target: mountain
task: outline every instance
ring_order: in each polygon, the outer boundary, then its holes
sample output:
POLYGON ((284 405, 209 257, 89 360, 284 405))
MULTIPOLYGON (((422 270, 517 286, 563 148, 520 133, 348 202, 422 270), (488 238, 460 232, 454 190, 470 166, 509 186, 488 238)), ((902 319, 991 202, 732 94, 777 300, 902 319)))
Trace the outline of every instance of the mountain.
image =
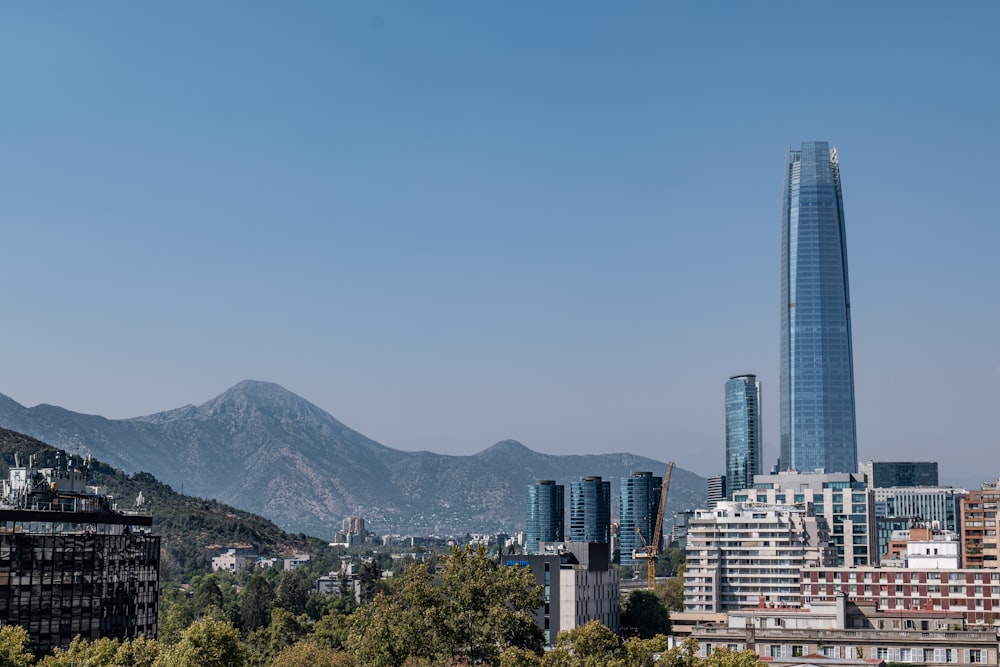
MULTIPOLYGON (((661 476, 667 467, 661 462, 629 454, 562 456, 537 453, 515 441, 502 441, 472 456, 450 456, 424 452, 405 452, 382 445, 353 430, 319 408, 277 384, 247 380, 206 403, 130 419, 112 420, 44 404, 29 409, 0 394, 0 426, 31 435, 73 453, 92 453, 96 458, 129 472, 146 471, 185 493, 218 500, 267 517, 288 530, 331 536, 345 516, 364 516, 378 532, 434 533, 445 534, 522 530, 525 522, 525 487, 537 479, 554 479, 563 484, 586 475, 601 475, 612 481, 613 496, 617 496, 618 479, 634 470, 649 470, 661 476)), ((675 467, 668 500, 668 513, 702 505, 705 493, 705 479, 675 467)))
MULTIPOLYGON (((262 517, 217 502, 181 495, 148 473, 126 474, 94 459, 90 465, 89 483, 105 487, 124 507, 141 493, 145 500, 143 505, 153 516, 153 533, 161 536, 161 572, 165 578, 173 574, 209 570, 212 555, 218 553, 217 547, 237 545, 251 546, 262 555, 290 555, 298 553, 318 554, 326 549, 323 541, 301 535, 290 535, 262 517)), ((66 460, 66 453, 29 436, 5 429, 0 429, 0 477, 6 480, 13 454, 36 455, 39 467, 54 467, 57 455, 66 460)))

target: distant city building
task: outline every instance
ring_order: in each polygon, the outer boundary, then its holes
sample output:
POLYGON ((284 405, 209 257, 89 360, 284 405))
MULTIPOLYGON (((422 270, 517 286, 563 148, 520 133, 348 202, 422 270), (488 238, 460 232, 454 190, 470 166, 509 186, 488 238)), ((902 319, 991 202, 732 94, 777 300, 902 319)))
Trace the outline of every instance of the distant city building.
POLYGON ((888 539, 892 532, 908 528, 914 525, 927 524, 945 530, 956 532, 961 531, 961 500, 968 492, 964 489, 948 487, 892 487, 890 488, 874 488, 872 492, 875 502, 877 546, 877 558, 873 563, 879 562, 887 553, 888 539))
POLYGON ((817 516, 824 517, 831 532, 831 542, 835 549, 839 564, 850 566, 876 563, 874 493, 866 484, 864 475, 859 473, 808 473, 782 472, 775 475, 760 475, 755 477, 755 488, 738 491, 732 497, 737 501, 773 504, 788 503, 810 507, 817 516))
POLYGON ((670 535, 670 544, 682 549, 686 548, 688 528, 689 521, 695 516, 695 510, 684 510, 686 511, 676 512, 673 517, 674 519, 670 535))
POLYGON ((342 529, 336 533, 334 539, 330 544, 332 546, 345 546, 349 547, 364 544, 369 540, 370 535, 365 526, 365 519, 362 517, 347 517, 342 520, 342 529))
POLYGON ((938 462, 881 462, 869 461, 866 465, 866 471, 869 486, 873 488, 904 487, 938 487, 938 462))
POLYGON ((510 556, 505 560, 506 566, 529 566, 537 584, 544 587, 545 605, 534 612, 536 622, 542 629, 547 647, 554 645, 559 632, 579 627, 591 621, 598 621, 614 632, 618 632, 620 621, 619 600, 620 596, 618 570, 611 567, 606 543, 567 542, 542 544, 542 553, 522 556, 510 556))
POLYGON ((883 566, 891 564, 909 569, 928 570, 954 570, 961 567, 961 560, 959 536, 952 531, 945 531, 923 526, 916 526, 896 532, 890 541, 888 560, 882 560, 883 566))
MULTIPOLYGON (((632 472, 630 476, 621 478, 620 483, 620 509, 619 548, 621 565, 633 567, 639 562, 645 563, 644 560, 637 561, 633 556, 635 552, 645 553, 644 540, 648 543, 652 542, 655 530, 655 525, 662 493, 662 478, 654 476, 651 472, 632 472)), ((662 543, 662 526, 661 528, 661 541, 656 546, 658 552, 662 543)))
POLYGON ((997 515, 998 501, 1000 501, 1000 480, 996 483, 983 485, 980 490, 970 491, 961 502, 961 527, 963 562, 964 568, 999 568, 998 532, 1000 525, 997 515))
POLYGON ((725 500, 728 496, 728 488, 727 479, 725 475, 717 475, 707 478, 707 486, 706 507, 710 509, 714 508, 720 501, 725 500))
POLYGON ((824 518, 812 516, 804 506, 729 502, 723 500, 712 510, 697 510, 689 522, 686 552, 687 564, 684 582, 684 612, 716 613, 756 605, 762 600, 769 604, 797 606, 801 604, 799 573, 804 566, 832 565, 836 560, 829 543, 829 531, 824 518))
POLYGON ((365 526, 365 519, 362 517, 347 517, 342 520, 342 531, 346 533, 355 534, 363 533, 366 531, 365 526))
POLYGON ((298 554, 284 559, 284 571, 292 571, 309 563, 310 559, 310 555, 306 554, 298 554))
POLYGON ((762 439, 760 383, 754 374, 732 376, 725 385, 726 434, 726 483, 731 490, 752 487, 754 475, 762 474, 762 439))
POLYGON ((785 166, 781 230, 780 313, 780 464, 782 470, 855 473, 858 469, 855 418, 855 404, 848 269, 842 189, 837 151, 824 141, 806 141, 799 150, 788 150, 785 166))
POLYGON ((29 634, 34 650, 41 655, 57 647, 66 649, 76 636, 92 641, 101 638, 124 640, 156 638, 159 594, 160 537, 151 534, 152 517, 145 512, 119 512, 102 489, 86 485, 89 465, 64 462, 57 456, 54 467, 38 467, 33 455, 25 467, 17 455, 0 492, 0 625, 21 625, 29 634))
POLYGON ((610 552, 611 502, 610 482, 598 476, 585 476, 580 481, 571 483, 570 538, 572 542, 591 542, 607 544, 610 552))
POLYGON ((876 516, 876 556, 872 564, 882 563, 884 559, 891 558, 890 545, 896 535, 903 531, 909 531, 910 528, 921 525, 921 517, 909 516, 876 516))
POLYGON ((249 565, 254 565, 258 563, 259 558, 255 550, 251 548, 235 548, 229 548, 211 559, 211 568, 213 572, 219 571, 223 571, 234 574, 242 570, 249 565))
POLYGON ((553 480, 539 480, 536 484, 527 486, 527 496, 525 546, 527 553, 539 553, 542 542, 561 542, 565 540, 565 510, 564 487, 553 480))

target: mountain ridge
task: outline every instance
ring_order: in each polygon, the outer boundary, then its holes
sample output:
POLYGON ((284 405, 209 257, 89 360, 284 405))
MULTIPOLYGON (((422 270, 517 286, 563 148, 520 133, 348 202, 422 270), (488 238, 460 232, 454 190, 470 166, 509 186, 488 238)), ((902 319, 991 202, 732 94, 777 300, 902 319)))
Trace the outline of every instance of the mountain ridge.
MULTIPOLYGON (((454 455, 397 450, 362 435, 314 404, 273 382, 244 380, 205 402, 118 421, 43 404, 29 409, 0 393, 0 425, 75 453, 83 451, 127 472, 146 471, 187 493, 217 500, 268 517, 287 530, 332 536, 343 517, 362 515, 380 532, 449 533, 510 531, 524 529, 525 486, 541 478, 566 483, 585 475, 601 475, 613 481, 638 469, 663 474, 665 463, 629 453, 560 455, 538 452, 513 439, 501 440, 472 455, 454 455)), ((672 479, 668 510, 686 509, 702 504, 705 479, 678 467, 672 479)))

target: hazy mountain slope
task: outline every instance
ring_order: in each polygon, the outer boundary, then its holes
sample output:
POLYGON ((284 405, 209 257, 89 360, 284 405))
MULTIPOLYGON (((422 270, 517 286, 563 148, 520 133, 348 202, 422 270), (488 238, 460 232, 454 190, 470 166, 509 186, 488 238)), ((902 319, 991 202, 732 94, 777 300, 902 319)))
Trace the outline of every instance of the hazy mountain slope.
MULTIPOLYGON (((537 453, 513 441, 503 441, 473 456, 448 456, 425 452, 404 452, 386 447, 347 427, 326 412, 276 384, 245 380, 208 402, 127 420, 111 420, 47 405, 27 408, 0 394, 0 426, 26 433, 69 451, 88 453, 126 471, 147 470, 168 484, 187 493, 222 501, 268 517, 287 529, 329 536, 347 515, 365 515, 377 530, 449 533, 523 529, 525 486, 537 479, 554 479, 566 483, 585 475, 602 475, 612 481, 613 496, 617 496, 618 479, 633 470, 650 470, 661 476, 667 467, 661 462, 628 454, 559 456, 537 453)), ((667 510, 698 506, 704 498, 705 481, 693 473, 675 468, 667 510)))

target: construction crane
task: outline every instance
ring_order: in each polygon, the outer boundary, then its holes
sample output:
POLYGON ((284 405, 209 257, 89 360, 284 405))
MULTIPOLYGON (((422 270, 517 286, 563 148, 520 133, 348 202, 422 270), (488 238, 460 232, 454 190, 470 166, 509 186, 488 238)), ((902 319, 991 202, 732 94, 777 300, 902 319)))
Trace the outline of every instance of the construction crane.
POLYGON ((648 542, 643 535, 640 526, 636 530, 644 548, 644 552, 633 551, 633 559, 647 559, 647 589, 654 590, 656 578, 656 561, 661 538, 667 497, 669 489, 671 474, 675 463, 670 461, 662 485, 661 494, 652 540, 648 542))

